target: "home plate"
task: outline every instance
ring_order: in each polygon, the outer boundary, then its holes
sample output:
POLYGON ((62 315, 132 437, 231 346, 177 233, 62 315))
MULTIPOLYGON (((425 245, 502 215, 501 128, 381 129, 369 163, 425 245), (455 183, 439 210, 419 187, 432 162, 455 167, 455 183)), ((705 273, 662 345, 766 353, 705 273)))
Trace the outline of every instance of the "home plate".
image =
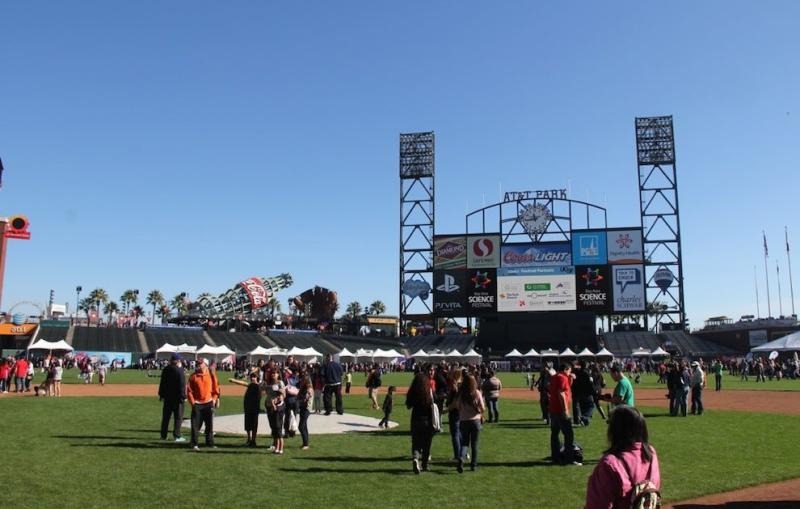
MULTIPOLYGON (((308 421, 309 435, 331 434, 353 432, 376 431, 381 430, 378 426, 380 419, 359 415, 346 413, 342 415, 334 413, 328 416, 321 414, 310 414, 308 421)), ((244 428, 244 414, 239 414, 214 417, 214 432, 240 435, 246 435, 244 428)), ((268 434, 270 430, 266 414, 262 413, 259 416, 258 431, 260 435, 268 434)), ((389 421, 389 428, 397 427, 397 422, 389 421)), ((189 420, 184 420, 184 427, 190 427, 189 420)))

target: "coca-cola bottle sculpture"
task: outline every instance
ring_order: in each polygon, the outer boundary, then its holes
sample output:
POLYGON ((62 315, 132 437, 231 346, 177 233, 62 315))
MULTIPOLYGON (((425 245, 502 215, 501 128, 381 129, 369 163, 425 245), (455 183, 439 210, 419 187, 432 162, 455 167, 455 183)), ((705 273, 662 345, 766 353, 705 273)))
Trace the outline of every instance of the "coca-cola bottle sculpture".
POLYGON ((217 297, 202 297, 191 305, 189 314, 211 318, 233 318, 239 315, 251 314, 266 306, 273 295, 280 290, 289 287, 293 282, 290 274, 285 273, 274 277, 252 277, 238 284, 217 297))

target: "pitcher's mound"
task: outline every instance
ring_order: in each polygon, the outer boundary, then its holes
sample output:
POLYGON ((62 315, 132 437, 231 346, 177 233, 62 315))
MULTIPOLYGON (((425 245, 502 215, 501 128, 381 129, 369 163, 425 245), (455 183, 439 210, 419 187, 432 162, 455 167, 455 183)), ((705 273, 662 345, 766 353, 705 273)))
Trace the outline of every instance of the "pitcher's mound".
MULTIPOLYGON (((333 413, 328 416, 321 414, 310 414, 308 421, 309 435, 330 434, 352 432, 377 431, 383 428, 378 427, 380 419, 353 414, 346 414, 340 415, 333 413)), ((246 435, 244 428, 244 414, 235 414, 234 415, 214 416, 214 432, 219 433, 224 433, 242 435, 246 435)), ((258 429, 259 435, 269 434, 269 426, 266 414, 262 413, 259 417, 258 429)), ((389 428, 397 427, 398 423, 389 421, 389 428)), ((189 421, 185 420, 184 427, 189 427, 189 421)))

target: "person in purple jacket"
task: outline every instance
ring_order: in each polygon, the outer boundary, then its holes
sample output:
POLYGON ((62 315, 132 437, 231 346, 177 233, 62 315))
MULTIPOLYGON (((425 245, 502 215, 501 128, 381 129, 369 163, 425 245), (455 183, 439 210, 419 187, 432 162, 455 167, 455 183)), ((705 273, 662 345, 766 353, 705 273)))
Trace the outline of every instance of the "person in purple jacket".
POLYGON ((594 469, 588 481, 585 509, 630 509, 631 495, 635 485, 649 479, 657 490, 661 490, 659 464, 655 449, 649 443, 648 433, 645 419, 636 408, 625 405, 619 405, 609 414, 608 439, 610 446, 594 469))

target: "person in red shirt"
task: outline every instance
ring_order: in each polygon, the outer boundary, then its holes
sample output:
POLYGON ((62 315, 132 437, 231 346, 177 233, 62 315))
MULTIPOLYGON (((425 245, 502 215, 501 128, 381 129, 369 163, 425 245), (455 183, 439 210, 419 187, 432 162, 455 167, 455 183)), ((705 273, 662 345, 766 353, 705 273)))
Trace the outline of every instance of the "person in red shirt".
POLYGON ((582 464, 573 460, 574 444, 574 437, 570 413, 572 407, 571 382, 571 365, 562 362, 555 376, 551 377, 549 389, 549 407, 551 434, 551 459, 554 464, 582 464), (564 454, 561 453, 560 433, 564 434, 564 454))
POLYGON ((4 393, 8 393, 8 385, 10 381, 11 374, 10 361, 0 358, 0 392, 4 393))
POLYGON ((22 358, 17 360, 14 367, 16 384, 16 388, 15 392, 22 393, 25 389, 25 383, 27 375, 28 367, 28 361, 24 358, 22 358))

